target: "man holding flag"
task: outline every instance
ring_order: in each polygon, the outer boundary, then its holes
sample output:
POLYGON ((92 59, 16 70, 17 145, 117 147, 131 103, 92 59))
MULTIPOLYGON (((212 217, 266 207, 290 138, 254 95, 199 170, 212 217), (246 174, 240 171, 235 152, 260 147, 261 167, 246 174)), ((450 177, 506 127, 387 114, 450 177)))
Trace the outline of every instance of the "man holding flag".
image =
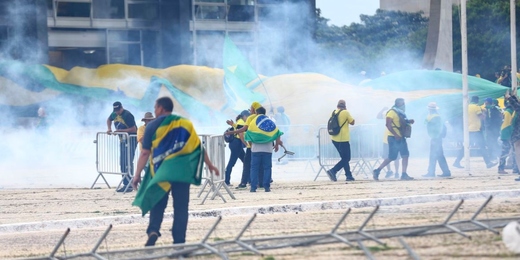
POLYGON ((219 176, 219 171, 211 162, 207 154, 203 149, 201 142, 190 120, 171 114, 173 109, 173 101, 168 97, 162 97, 156 100, 155 109, 156 119, 147 125, 143 139, 141 154, 138 160, 132 184, 135 190, 141 181, 141 173, 147 164, 145 175, 135 199, 132 204, 141 208, 143 217, 149 210, 150 214, 149 225, 147 229, 148 239, 145 246, 153 246, 160 235, 160 229, 163 219, 164 212, 168 202, 168 194, 170 190, 173 198, 174 215, 172 233, 174 243, 185 243, 187 226, 190 184, 200 185, 203 162, 207 165, 209 170, 219 176))

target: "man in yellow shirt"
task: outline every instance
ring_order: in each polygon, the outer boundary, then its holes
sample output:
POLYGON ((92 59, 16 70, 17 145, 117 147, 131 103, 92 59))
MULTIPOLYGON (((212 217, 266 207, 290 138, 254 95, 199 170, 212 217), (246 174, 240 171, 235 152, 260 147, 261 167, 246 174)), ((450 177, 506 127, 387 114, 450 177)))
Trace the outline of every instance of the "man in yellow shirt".
POLYGON ((338 100, 337 108, 334 112, 334 114, 338 114, 338 120, 340 127, 341 125, 340 132, 336 135, 331 135, 332 142, 339 154, 341 159, 336 165, 326 172, 329 177, 330 181, 337 181, 337 172, 343 168, 345 172, 347 181, 355 181, 350 170, 350 165, 349 165, 351 157, 350 140, 350 136, 349 125, 354 125, 355 121, 351 114, 346 109, 346 104, 345 100, 338 100))
POLYGON ((403 98, 397 98, 394 103, 394 106, 387 112, 386 117, 386 127, 390 132, 388 136, 389 151, 388 156, 382 163, 379 167, 373 170, 373 177, 375 181, 379 180, 379 175, 382 169, 392 161, 396 160, 399 153, 402 159, 402 169, 401 180, 414 180, 406 173, 408 164, 409 152, 407 144, 406 139, 401 132, 401 120, 402 122, 410 125, 414 123, 414 119, 407 119, 405 113, 405 102, 403 98))
POLYGON ((144 122, 144 125, 140 126, 137 131, 137 141, 139 144, 140 152, 142 149, 142 143, 146 127, 149 122, 155 119, 152 113, 147 111, 141 121, 144 122))
MULTIPOLYGON (((478 105, 479 101, 479 96, 472 96, 470 104, 468 106, 468 127, 470 140, 470 144, 475 144, 477 145, 484 160, 488 169, 498 164, 497 162, 489 160, 489 156, 488 151, 485 144, 484 137, 481 130, 482 126, 481 120, 485 120, 485 110, 478 105)), ((453 166, 459 168, 464 168, 459 164, 464 155, 464 147, 461 147, 458 154, 453 166)))

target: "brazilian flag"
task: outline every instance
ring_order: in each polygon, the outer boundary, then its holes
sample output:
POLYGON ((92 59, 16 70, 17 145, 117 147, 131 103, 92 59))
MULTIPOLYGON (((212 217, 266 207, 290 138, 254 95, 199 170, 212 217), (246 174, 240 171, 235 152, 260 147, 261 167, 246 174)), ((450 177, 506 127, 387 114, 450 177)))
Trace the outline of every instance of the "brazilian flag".
POLYGON ((268 143, 274 141, 284 133, 278 129, 276 125, 268 116, 264 115, 256 115, 251 121, 246 132, 244 137, 246 141, 249 141, 255 143, 268 143))
POLYGON ((200 185, 204 159, 204 152, 199 138, 191 122, 186 119, 176 115, 169 115, 163 121, 156 131, 153 137, 152 144, 151 153, 148 166, 146 168, 144 178, 132 204, 141 208, 143 217, 148 212, 169 192, 171 187, 170 182, 182 182, 200 185))

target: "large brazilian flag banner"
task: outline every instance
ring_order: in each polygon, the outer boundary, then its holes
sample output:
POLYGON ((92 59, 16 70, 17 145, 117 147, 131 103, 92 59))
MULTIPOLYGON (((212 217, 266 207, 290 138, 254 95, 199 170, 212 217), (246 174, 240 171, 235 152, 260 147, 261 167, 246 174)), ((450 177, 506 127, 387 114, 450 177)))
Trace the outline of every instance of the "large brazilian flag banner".
POLYGON ((175 115, 168 115, 158 128, 153 136, 151 152, 148 165, 145 171, 145 175, 143 180, 132 205, 140 207, 142 211, 143 216, 148 212, 169 192, 171 187, 170 182, 182 182, 200 185, 204 159, 204 152, 199 138, 191 122, 185 118, 175 115))

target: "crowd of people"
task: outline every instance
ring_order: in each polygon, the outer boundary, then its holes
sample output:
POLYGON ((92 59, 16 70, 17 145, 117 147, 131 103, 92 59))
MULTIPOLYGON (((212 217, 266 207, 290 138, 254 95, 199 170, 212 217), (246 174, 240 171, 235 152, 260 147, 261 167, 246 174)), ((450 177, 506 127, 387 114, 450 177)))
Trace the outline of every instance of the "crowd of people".
MULTIPOLYGON (((122 173, 133 173, 133 175, 124 174, 123 187, 117 192, 139 190, 133 204, 140 207, 144 214, 150 211, 150 221, 146 232, 148 236, 145 246, 153 246, 161 235, 159 231, 170 192, 173 198, 174 216, 172 234, 174 243, 184 243, 187 225, 190 184, 200 184, 200 172, 177 168, 179 162, 171 163, 172 156, 180 155, 187 156, 200 154, 200 163, 204 162, 212 173, 219 175, 219 171, 212 163, 204 150, 192 124, 189 120, 173 114, 173 102, 169 97, 158 98, 155 104, 155 116, 150 112, 146 112, 142 120, 145 124, 137 129, 134 117, 131 112, 123 108, 121 102, 114 102, 113 111, 107 119, 107 133, 112 134, 112 123, 116 131, 137 135, 137 139, 121 139, 120 162, 122 173), (135 170, 127 160, 133 161, 137 143, 139 143, 140 153, 135 170), (148 164, 144 179, 140 176, 148 164), (152 191, 155 184, 161 192, 152 191)), ((271 191, 272 173, 272 154, 284 145, 280 137, 284 134, 277 126, 275 118, 289 126, 290 122, 282 107, 277 109, 278 114, 272 117, 266 116, 266 110, 259 102, 253 102, 249 110, 242 111, 235 119, 225 122, 231 126, 224 134, 233 136, 229 142, 230 158, 225 170, 224 181, 230 186, 231 172, 237 161, 241 160, 243 164, 241 181, 237 189, 249 188, 249 192, 255 192, 262 187, 266 193, 271 191)), ((506 174, 507 158, 513 157, 513 173, 519 173, 516 163, 520 154, 513 151, 520 149, 520 122, 517 118, 520 111, 520 101, 516 95, 510 95, 508 91, 504 96, 505 108, 501 109, 495 99, 486 98, 483 106, 479 106, 479 100, 477 96, 472 97, 468 109, 470 145, 477 145, 488 169, 498 164, 498 174, 506 174)), ((411 128, 415 121, 406 117, 406 106, 404 98, 397 98, 390 109, 385 108, 379 112, 377 118, 384 119, 385 131, 383 161, 377 168, 373 169, 373 179, 378 181, 381 171, 395 160, 395 173, 388 168, 384 178, 393 177, 404 181, 415 179, 407 173, 409 153, 407 141, 411 133, 411 128), (399 157, 401 162, 401 172, 399 173, 399 157)), ((347 183, 355 180, 350 169, 351 152, 350 145, 350 126, 355 125, 355 119, 347 109, 346 100, 339 100, 331 116, 336 122, 336 131, 329 130, 330 138, 340 157, 339 161, 326 172, 330 180, 336 182, 339 171, 344 170, 347 183)), ((451 172, 445 157, 442 143, 447 131, 445 123, 438 112, 439 108, 434 101, 427 105, 428 115, 424 120, 430 140, 430 157, 425 178, 444 177, 451 177, 451 172), (443 174, 435 175, 437 163, 443 174)), ((453 165, 459 168, 464 167, 460 164, 463 154, 462 147, 453 165)), ((202 169, 193 165, 193 169, 202 169)))

